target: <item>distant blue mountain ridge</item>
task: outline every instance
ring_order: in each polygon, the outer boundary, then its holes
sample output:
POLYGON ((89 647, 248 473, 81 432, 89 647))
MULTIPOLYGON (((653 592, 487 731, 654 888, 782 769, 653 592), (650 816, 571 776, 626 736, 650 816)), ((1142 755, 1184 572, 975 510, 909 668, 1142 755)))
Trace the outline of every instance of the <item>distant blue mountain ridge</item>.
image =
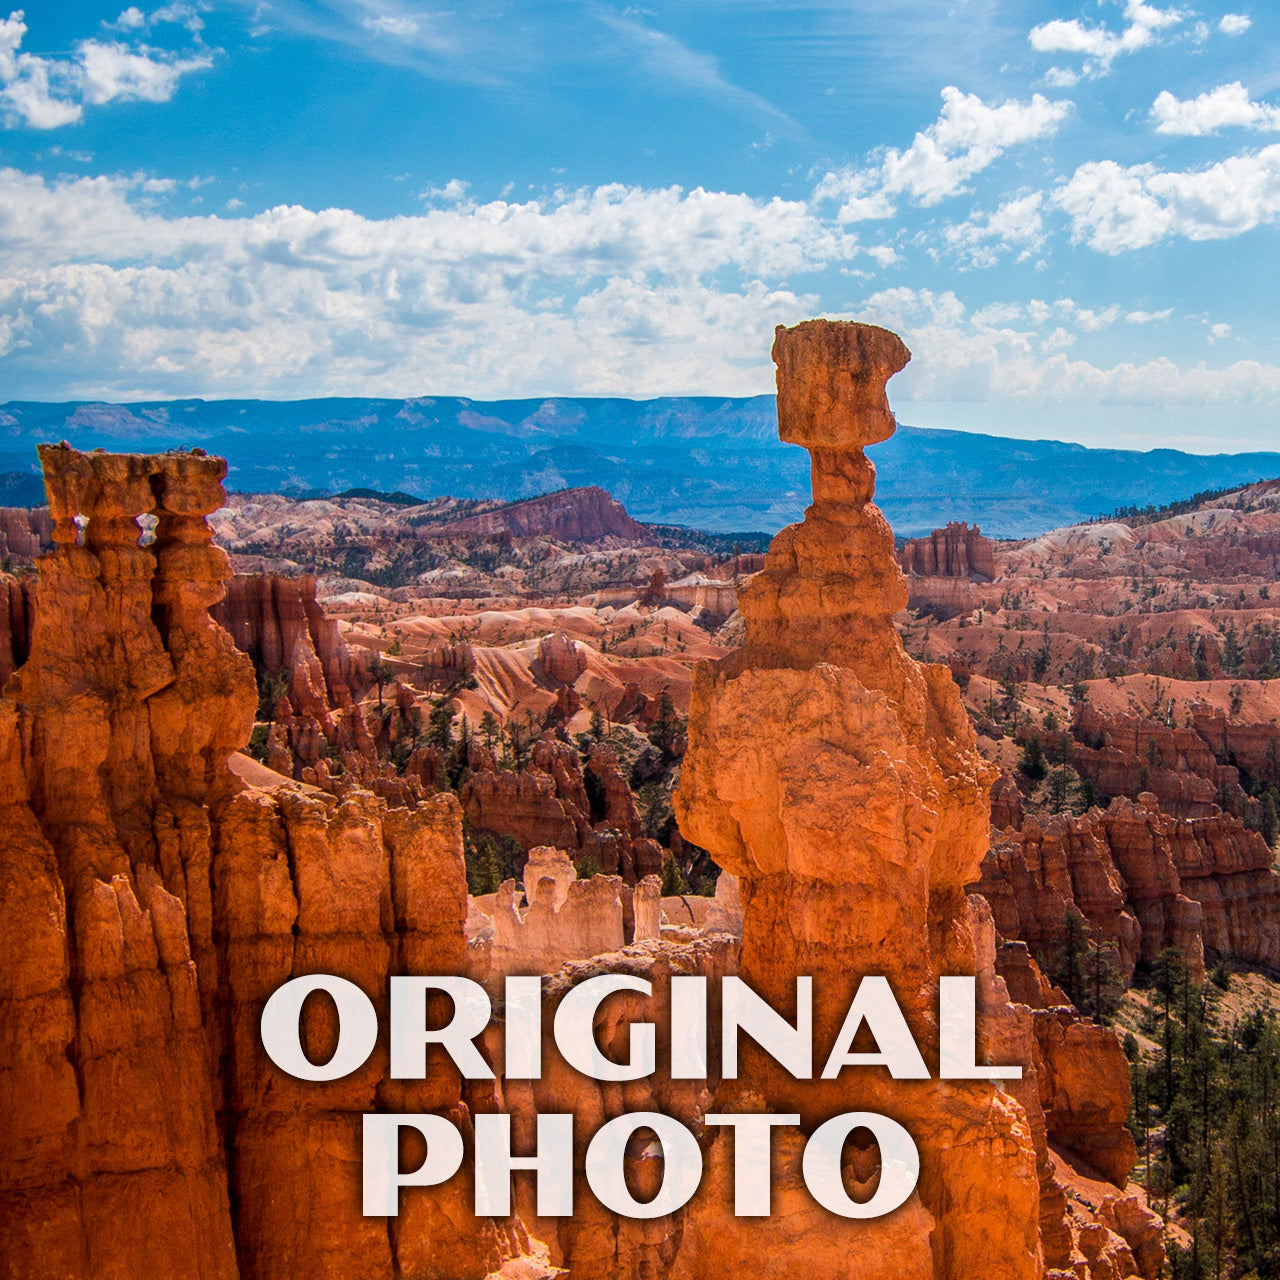
MULTIPOLYGON (((566 487, 599 484, 623 502, 634 518, 715 532, 774 531, 801 516, 810 494, 806 452, 777 440, 774 397, 746 398, 563 398, 481 401, 466 398, 162 401, 123 404, 10 402, 0 408, 0 505, 39 501, 35 443, 65 439, 77 447, 140 450, 198 446, 229 459, 229 487, 243 492, 334 493, 358 486, 421 496, 524 498, 566 487)), ((1280 476, 1280 451, 1200 456, 1166 448, 1144 452, 1092 448, 1049 440, 1024 441, 965 432, 901 426, 892 439, 869 450, 878 468, 877 500, 898 534, 915 536, 954 519, 976 523, 995 537, 1024 537, 1130 506, 1160 505, 1199 492, 1280 476)))

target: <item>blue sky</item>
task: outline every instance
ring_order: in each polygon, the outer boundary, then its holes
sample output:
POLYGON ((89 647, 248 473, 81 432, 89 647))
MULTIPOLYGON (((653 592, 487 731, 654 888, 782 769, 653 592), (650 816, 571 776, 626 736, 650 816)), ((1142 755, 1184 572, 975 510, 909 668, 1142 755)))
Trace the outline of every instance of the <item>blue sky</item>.
POLYGON ((917 424, 1142 448, 1166 444, 1203 452, 1280 446, 1280 15, 1253 0, 1211 7, 1114 0, 799 3, 732 0, 625 5, 594 0, 473 0, 456 8, 404 0, 259 0, 120 7, 62 2, 0 12, 0 398, 17 399, 352 395, 751 394, 772 389, 771 328, 818 314, 874 320, 902 331, 916 358, 891 387, 900 419, 917 424))

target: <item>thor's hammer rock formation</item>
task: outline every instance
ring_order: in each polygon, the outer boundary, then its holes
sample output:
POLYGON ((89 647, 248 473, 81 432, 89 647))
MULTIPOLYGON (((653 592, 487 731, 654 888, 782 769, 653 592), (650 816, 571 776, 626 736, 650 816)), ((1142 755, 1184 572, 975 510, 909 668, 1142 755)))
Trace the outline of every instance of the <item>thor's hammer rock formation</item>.
MULTIPOLYGON (((892 618, 908 601, 888 524, 873 503, 874 468, 862 451, 895 431, 884 385, 910 356, 894 333, 872 326, 816 320, 776 332, 779 433, 811 453, 813 500, 802 523, 782 530, 740 601, 747 637, 742 651, 696 671, 690 715, 690 746, 676 800, 681 829, 739 878, 744 914, 740 976, 778 1008, 793 1007, 796 975, 813 975, 815 1061, 831 1047, 861 976, 885 975, 935 1076, 938 1057, 938 978, 978 972, 978 951, 990 938, 990 919, 972 910, 966 894, 987 849, 989 791, 996 772, 983 758, 947 669, 915 662, 903 651, 892 618)), ((745 1270, 768 1276, 856 1275, 861 1280, 1027 1280, 1042 1274, 1036 1158, 1027 1113, 1010 1093, 987 1081, 891 1080, 883 1067, 848 1069, 835 1081, 797 1081, 765 1054, 746 1052, 739 1079, 722 1083, 715 1110, 796 1112, 806 1133, 840 1112, 865 1111, 886 1114, 908 1128, 920 1150, 920 1180, 911 1200, 883 1219, 850 1222, 792 1200, 797 1137, 774 1138, 776 1199, 790 1207, 767 1218, 726 1221, 712 1209, 691 1208, 680 1259, 682 1275, 702 1278, 745 1270)), ((854 1154, 846 1176, 869 1192, 876 1170, 875 1145, 854 1154)), ((717 1138, 708 1156, 708 1184, 731 1177, 726 1139, 717 1138)))

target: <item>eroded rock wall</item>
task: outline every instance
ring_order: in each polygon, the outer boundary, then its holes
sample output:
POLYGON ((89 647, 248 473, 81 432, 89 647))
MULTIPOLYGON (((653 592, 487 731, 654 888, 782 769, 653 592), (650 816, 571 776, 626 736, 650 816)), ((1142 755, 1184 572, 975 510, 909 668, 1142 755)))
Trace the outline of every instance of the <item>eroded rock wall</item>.
POLYGON ((31 576, 16 577, 0 572, 0 690, 17 668, 25 662, 29 651, 35 604, 35 581, 31 576))
POLYGON ((313 574, 290 578, 269 574, 237 574, 228 582, 226 596, 213 607, 213 618, 231 635, 238 648, 252 658, 257 669, 268 675, 289 675, 287 694, 294 714, 319 716, 329 709, 348 708, 370 685, 365 661, 343 641, 336 621, 327 616, 316 599, 316 580, 313 574))
POLYGON ((649 531, 630 517, 621 503, 599 486, 570 489, 507 505, 495 510, 430 528, 430 536, 489 535, 505 534, 521 537, 542 535, 569 540, 590 542, 610 538, 623 542, 644 542, 650 539, 649 531))
POLYGON ((51 547, 53 522, 47 508, 0 507, 0 558, 21 561, 30 561, 51 547))
POLYGON ((1262 837, 1233 816, 1217 812, 1202 817, 1178 818, 1163 811, 1157 796, 1145 792, 1135 801, 1122 798, 1080 817, 1062 815, 995 832, 976 887, 992 905, 997 929, 1004 938, 1025 940, 1035 953, 1048 955, 1065 940, 1065 915, 1078 911, 1100 940, 1115 943, 1120 976, 1127 982, 1139 958, 1151 964, 1166 947, 1178 947, 1197 976, 1203 978, 1206 954, 1272 967, 1280 963, 1280 876, 1272 869, 1273 856, 1262 837))
POLYGON ((899 562, 905 573, 914 576, 975 579, 989 581, 995 577, 994 545, 990 539, 982 535, 978 527, 961 522, 949 522, 945 528, 933 530, 929 536, 906 540, 898 555, 899 562))
POLYGON ((575 858, 591 858, 599 871, 620 876, 631 886, 648 876, 662 873, 663 851, 658 842, 644 835, 636 801, 613 753, 601 745, 594 746, 585 767, 576 748, 547 735, 534 743, 528 765, 521 772, 499 767, 492 752, 477 743, 470 750, 470 775, 460 788, 459 799, 473 828, 513 837, 527 849, 544 846, 570 851, 575 858), (588 793, 588 783, 594 794, 594 802, 588 793))
MULTIPOLYGON (((42 559, 29 656, 0 699, 0 1209, 0 1271, 13 1280, 157 1277, 161 1280, 295 1280, 300 1276, 398 1277, 440 1267, 447 1275, 483 1277, 524 1244, 515 1224, 478 1224, 461 1214, 467 1190, 460 1180, 433 1196, 410 1197, 395 1225, 360 1214, 358 1114, 377 1107, 448 1112, 468 1127, 459 1079, 437 1063, 427 1080, 393 1090, 385 1082, 385 1044, 362 1072, 329 1086, 305 1086, 273 1068, 257 1040, 262 1001, 288 977, 316 971, 346 975, 381 1002, 389 972, 461 972, 465 900, 459 808, 450 797, 395 812, 366 790, 335 797, 307 787, 246 788, 226 759, 247 740, 258 696, 250 663, 209 615, 231 573, 225 554, 213 546, 205 517, 221 503, 225 462, 197 454, 112 455, 41 448, 56 548, 42 559), (155 515, 155 541, 141 547, 139 516, 155 515)), ((303 1040, 321 1061, 334 1031, 323 1005, 306 1013, 303 1040)))

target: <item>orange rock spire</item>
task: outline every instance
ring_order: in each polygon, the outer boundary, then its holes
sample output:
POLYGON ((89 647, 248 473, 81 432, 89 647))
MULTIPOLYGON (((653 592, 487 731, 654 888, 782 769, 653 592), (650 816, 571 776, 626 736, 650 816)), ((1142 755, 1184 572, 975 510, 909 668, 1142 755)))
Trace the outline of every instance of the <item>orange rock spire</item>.
MULTIPOLYGON (((745 916, 740 976, 779 1008, 793 1007, 795 975, 813 975, 816 1061, 829 1051, 859 979, 866 974, 886 975, 929 1064, 936 1069, 938 977, 976 973, 978 944, 990 941, 990 920, 975 918, 965 894, 986 850, 988 797, 995 770, 982 759, 955 686, 945 668, 918 664, 905 654, 891 621, 908 597, 887 523, 872 502, 875 470, 861 449, 893 433, 884 384, 910 357, 895 334, 870 326, 816 320, 777 332, 779 434, 811 452, 814 500, 803 522, 777 534, 761 571, 741 597, 747 640, 741 652, 696 673, 690 715, 690 745, 676 799, 681 829, 739 878, 745 916)), ((807 1275, 856 1252, 858 1277, 933 1277, 937 1280, 1021 1280, 1041 1274, 1036 1163, 1026 1113, 1010 1093, 988 1082, 892 1081, 883 1067, 846 1069, 836 1081, 798 1081, 746 1044, 742 1077, 722 1084, 715 1109, 795 1111, 807 1132, 837 1113, 865 1110, 887 1114, 909 1128, 920 1150, 921 1178, 913 1199, 885 1219, 855 1223, 820 1213, 798 1238, 775 1219, 732 1223, 693 1210, 681 1259, 689 1276, 723 1274, 768 1250, 771 1276, 807 1275)), ((718 1139, 709 1160, 709 1204, 727 1158, 718 1139)), ((875 1172, 874 1146, 855 1162, 851 1177, 863 1181, 875 1172)), ((785 1191, 790 1140, 780 1136, 774 1144, 785 1191)))

